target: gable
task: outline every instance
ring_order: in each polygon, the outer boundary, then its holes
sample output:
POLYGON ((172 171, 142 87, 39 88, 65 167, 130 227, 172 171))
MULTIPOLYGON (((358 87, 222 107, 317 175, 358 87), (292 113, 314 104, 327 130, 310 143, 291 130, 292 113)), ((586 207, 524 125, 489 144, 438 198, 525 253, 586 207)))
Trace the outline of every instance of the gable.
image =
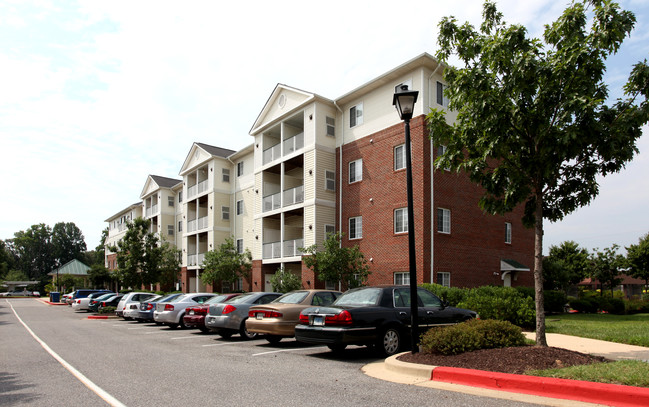
POLYGON ((260 129, 276 121, 286 115, 291 114, 306 103, 314 99, 315 94, 306 92, 280 84, 278 84, 266 103, 251 129, 250 134, 255 134, 260 129))
POLYGON ((199 143, 194 143, 187 156, 182 166, 179 174, 183 175, 194 168, 208 161, 214 157, 211 153, 202 148, 199 143))

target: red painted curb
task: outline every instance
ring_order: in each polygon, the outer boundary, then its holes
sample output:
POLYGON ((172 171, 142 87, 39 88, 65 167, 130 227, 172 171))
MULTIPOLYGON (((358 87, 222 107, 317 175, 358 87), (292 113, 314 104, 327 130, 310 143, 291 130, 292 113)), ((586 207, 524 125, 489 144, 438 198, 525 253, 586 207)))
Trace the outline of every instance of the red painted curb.
POLYGON ((649 388, 644 388, 603 383, 598 383, 564 379, 529 376, 474 370, 470 369, 441 367, 435 367, 431 376, 431 380, 491 389, 542 396, 625 407, 649 406, 649 388))
POLYGON ((87 319, 108 319, 108 316, 104 315, 103 316, 97 315, 92 315, 87 317, 89 318, 87 319))

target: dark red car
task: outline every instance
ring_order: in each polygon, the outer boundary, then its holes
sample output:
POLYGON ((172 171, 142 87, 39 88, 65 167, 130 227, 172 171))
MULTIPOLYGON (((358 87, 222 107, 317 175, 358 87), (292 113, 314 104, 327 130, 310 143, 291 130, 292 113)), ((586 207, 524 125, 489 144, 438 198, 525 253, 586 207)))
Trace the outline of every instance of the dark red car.
POLYGON ((211 298, 202 304, 193 306, 187 308, 183 320, 184 325, 188 328, 197 328, 206 333, 211 331, 205 327, 205 316, 207 315, 210 305, 224 302, 241 294, 239 293, 230 293, 228 294, 221 294, 211 298))

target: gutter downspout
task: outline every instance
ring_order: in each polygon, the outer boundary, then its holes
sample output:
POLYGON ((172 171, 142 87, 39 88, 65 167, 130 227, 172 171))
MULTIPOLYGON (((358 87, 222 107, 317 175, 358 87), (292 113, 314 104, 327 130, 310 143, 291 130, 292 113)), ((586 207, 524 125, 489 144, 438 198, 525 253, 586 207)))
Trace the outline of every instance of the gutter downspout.
MULTIPOLYGON (((339 211, 338 215, 339 221, 339 228, 338 232, 342 231, 342 211, 343 179, 343 158, 344 132, 345 127, 344 124, 344 113, 334 100, 334 105, 341 114, 341 140, 339 154, 339 192, 339 211)), ((339 290, 341 290, 343 285, 339 281, 339 290)), ((342 247, 342 238, 339 243, 339 247, 342 247)))
MULTIPOLYGON (((431 234, 430 238, 431 243, 430 264, 430 282, 433 283, 435 282, 434 277, 434 243, 435 231, 434 224, 436 212, 434 202, 434 174, 435 170, 434 165, 434 145, 431 137, 430 143, 431 167, 431 174, 430 179, 431 185, 430 189, 431 209, 430 215, 431 219, 431 234)), ((430 91, 431 84, 431 79, 437 72, 441 65, 438 61, 438 64, 434 71, 431 74, 428 79, 429 95, 433 93, 430 91)), ((430 100, 428 97, 426 101, 430 100)))

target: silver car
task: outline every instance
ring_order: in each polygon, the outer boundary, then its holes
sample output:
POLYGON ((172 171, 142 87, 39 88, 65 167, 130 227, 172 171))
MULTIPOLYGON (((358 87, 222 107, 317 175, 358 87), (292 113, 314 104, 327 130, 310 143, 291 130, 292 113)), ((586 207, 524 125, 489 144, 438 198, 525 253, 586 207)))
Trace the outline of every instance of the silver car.
POLYGON ((131 292, 124 295, 118 304, 116 311, 116 316, 122 317, 126 320, 130 320, 133 318, 124 315, 124 312, 127 307, 130 307, 131 303, 135 303, 139 304, 139 302, 144 301, 157 295, 156 294, 143 292, 131 292))
POLYGON ((192 293, 182 295, 165 302, 157 302, 155 311, 153 313, 154 321, 157 323, 161 323, 169 326, 170 328, 174 329, 178 327, 185 328, 183 318, 187 307, 203 303, 218 294, 212 293, 192 293))
POLYGON ((239 333, 243 339, 252 339, 256 337, 257 333, 248 332, 245 326, 245 322, 248 317, 249 308, 253 305, 267 304, 283 294, 268 292, 251 292, 242 294, 223 303, 210 305, 208 313, 205 319, 206 328, 210 330, 215 331, 222 337, 227 338, 236 333, 239 333))

